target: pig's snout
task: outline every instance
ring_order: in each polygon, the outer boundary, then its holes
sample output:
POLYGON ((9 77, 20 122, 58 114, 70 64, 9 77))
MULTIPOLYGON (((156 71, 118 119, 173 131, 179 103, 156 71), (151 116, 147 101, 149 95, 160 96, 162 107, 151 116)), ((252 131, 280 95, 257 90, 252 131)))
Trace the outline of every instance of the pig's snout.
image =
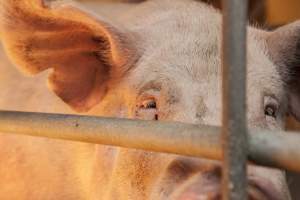
MULTIPOLYGON (((186 186, 184 190, 174 199, 179 200, 221 200, 222 198, 221 187, 220 182, 216 183, 210 183, 206 185, 203 185, 203 181, 199 181, 192 184, 193 185, 186 186)), ((286 199, 279 196, 281 196, 274 188, 271 184, 267 184, 263 181, 259 181, 249 180, 249 184, 247 189, 248 195, 248 199, 251 200, 284 200, 286 199)))
MULTIPOLYGON (((222 199, 221 172, 221 167, 213 167, 205 171, 197 171, 184 181, 177 187, 176 192, 172 195, 174 200, 217 200, 222 199)), ((259 177, 253 174, 248 177, 248 185, 247 189, 248 195, 248 199, 253 200, 285 200, 289 199, 277 188, 276 188, 272 182, 265 178, 259 177)))

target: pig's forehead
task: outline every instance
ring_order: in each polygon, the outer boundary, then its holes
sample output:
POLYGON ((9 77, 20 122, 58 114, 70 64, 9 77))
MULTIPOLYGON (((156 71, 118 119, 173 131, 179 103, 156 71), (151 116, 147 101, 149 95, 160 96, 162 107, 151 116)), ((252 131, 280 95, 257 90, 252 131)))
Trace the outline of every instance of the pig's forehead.
POLYGON ((268 50, 267 45, 265 39, 261 35, 261 31, 253 28, 249 28, 248 32, 247 51, 248 49, 247 60, 247 74, 248 82, 250 93, 252 88, 259 88, 262 92, 276 96, 279 98, 282 95, 284 83, 279 73, 278 68, 271 60, 268 54, 268 50))
MULTIPOLYGON (((195 41, 195 42, 184 41, 177 45, 169 44, 163 44, 154 51, 148 51, 140 59, 134 71, 139 78, 135 79, 143 82, 148 79, 157 80, 182 81, 196 82, 201 83, 219 82, 222 76, 221 63, 220 42, 195 41)), ((263 40, 252 36, 256 34, 250 31, 248 35, 247 74, 249 84, 256 84, 260 86, 264 86, 270 90, 282 87, 282 82, 276 66, 272 63, 267 54, 268 53, 263 40)))
MULTIPOLYGON (((136 27, 141 33, 143 42, 142 43, 144 51, 134 71, 134 77, 135 84, 141 85, 145 82, 155 80, 160 81, 177 82, 181 81, 186 82, 195 82, 213 88, 217 87, 221 81, 221 58, 222 18, 220 13, 212 8, 198 3, 198 7, 194 5, 178 7, 176 9, 159 7, 157 10, 164 9, 163 14, 157 13, 153 13, 156 17, 146 19, 146 21, 141 20, 141 24, 137 24, 136 27), (148 26, 143 27, 143 25, 148 23, 148 26)), ((282 86, 279 75, 274 64, 270 61, 264 39, 261 36, 262 32, 254 28, 248 28, 248 44, 247 48, 248 52, 247 58, 248 78, 248 83, 252 85, 256 85, 265 90, 272 92, 278 93, 282 86)), ((182 84, 188 87, 189 84, 182 84)))

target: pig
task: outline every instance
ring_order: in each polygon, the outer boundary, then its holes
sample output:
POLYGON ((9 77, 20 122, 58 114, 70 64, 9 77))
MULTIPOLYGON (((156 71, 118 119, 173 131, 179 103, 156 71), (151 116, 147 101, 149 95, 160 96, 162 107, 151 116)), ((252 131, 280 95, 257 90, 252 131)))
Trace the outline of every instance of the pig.
MULTIPOLYGON (((170 121, 221 126, 222 102, 221 98, 222 84, 221 62, 222 18, 220 12, 205 4, 187 0, 154 0, 136 4, 116 4, 112 6, 108 4, 86 4, 86 6, 72 2, 51 3, 40 0, 1 0, 0 5, 0 35, 4 49, 12 63, 25 74, 35 75, 32 79, 23 77, 13 70, 4 56, 1 68, 1 109, 17 109, 25 111, 35 111, 69 113, 82 113, 99 116, 160 121, 170 121), (48 75, 48 86, 53 93, 47 92, 44 81, 48 75), (62 102, 66 104, 75 111, 69 110, 62 102)), ((206 159, 101 145, 97 145, 2 134, 0 140, 0 199, 44 199, 147 199, 152 200, 167 199, 186 200, 221 199, 221 166, 219 162, 206 159)), ((290 114, 300 121, 300 78, 300 22, 296 21, 270 32, 249 25, 247 29, 247 120, 250 128, 260 128, 274 130, 283 130, 285 115, 290 114)), ((248 169, 248 191, 250 199, 286 200, 291 199, 283 171, 249 164, 248 169)))

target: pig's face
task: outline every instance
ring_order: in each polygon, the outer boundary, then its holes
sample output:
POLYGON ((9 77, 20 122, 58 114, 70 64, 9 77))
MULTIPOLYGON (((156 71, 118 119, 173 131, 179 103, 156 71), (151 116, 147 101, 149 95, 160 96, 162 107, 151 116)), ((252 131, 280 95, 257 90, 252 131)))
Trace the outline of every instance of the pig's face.
MULTIPOLYGON (((112 116, 150 120, 164 120, 200 124, 221 125, 221 86, 221 15, 211 8, 199 3, 177 1, 147 2, 133 10, 133 15, 124 16, 117 26, 106 22, 102 19, 96 19, 77 8, 66 5, 50 9, 43 6, 39 0, 28 0, 20 2, 9 0, 2 4, 1 16, 6 19, 1 22, 3 40, 6 48, 17 65, 27 72, 36 73, 49 68, 54 69, 49 81, 51 89, 68 104, 77 111, 86 111, 94 107, 94 112, 112 116), (36 9, 29 7, 30 3, 35 3, 36 9)), ((253 28, 248 28, 248 91, 248 121, 250 126, 271 129, 282 129, 284 117, 288 112, 299 118, 298 83, 297 77, 299 62, 299 52, 300 24, 296 23, 270 34, 253 28)), ((113 197, 135 199, 211 199, 218 198, 220 194, 220 170, 217 163, 202 159, 195 159, 178 156, 123 149, 119 149, 117 166, 114 166, 110 190, 113 197)), ((249 171, 249 194, 254 199, 289 199, 283 173, 277 170, 250 166, 249 171)))
MULTIPOLYGON (((119 98, 111 97, 108 105, 99 105, 101 109, 107 107, 114 107, 117 103, 125 111, 119 112, 113 109, 112 114, 119 113, 125 117, 138 118, 152 120, 164 120, 215 125, 220 125, 222 109, 221 96, 221 77, 221 15, 211 8, 200 4, 184 4, 183 8, 178 9, 167 16, 161 12, 160 2, 158 12, 156 9, 153 14, 165 19, 161 21, 156 18, 142 18, 134 23, 133 30, 139 29, 137 39, 138 45, 142 47, 142 52, 138 60, 125 78, 112 93, 120 96, 119 98), (195 17, 194 13, 200 11, 201 15, 195 17), (153 24, 152 26, 145 26, 146 23, 153 24)), ((283 86, 284 84, 279 73, 278 68, 270 58, 264 32, 249 27, 248 40, 248 90, 249 96, 248 101, 249 125, 264 128, 282 128, 283 120, 287 107, 287 101, 283 86)))

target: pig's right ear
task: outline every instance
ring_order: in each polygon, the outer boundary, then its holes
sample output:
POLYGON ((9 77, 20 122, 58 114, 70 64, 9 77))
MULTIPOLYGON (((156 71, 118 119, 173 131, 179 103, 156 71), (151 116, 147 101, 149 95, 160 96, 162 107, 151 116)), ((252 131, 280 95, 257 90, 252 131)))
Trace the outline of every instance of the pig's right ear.
POLYGON ((297 119, 300 121, 300 21, 295 22, 279 28, 273 32, 267 35, 267 42, 268 48, 271 58, 278 67, 278 69, 286 86, 288 92, 290 113, 297 119))
POLYGON ((115 81, 123 76, 129 69, 130 65, 136 57, 136 51, 132 42, 133 36, 128 31, 116 27, 84 11, 77 6, 69 4, 56 5, 56 6, 47 5, 41 0, 2 0, 0 3, 0 36, 8 55, 14 63, 17 66, 24 72, 31 74, 35 74, 50 68, 53 70, 49 77, 48 82, 51 89, 64 101, 74 109, 79 112, 87 111, 102 100, 113 78, 115 81))

